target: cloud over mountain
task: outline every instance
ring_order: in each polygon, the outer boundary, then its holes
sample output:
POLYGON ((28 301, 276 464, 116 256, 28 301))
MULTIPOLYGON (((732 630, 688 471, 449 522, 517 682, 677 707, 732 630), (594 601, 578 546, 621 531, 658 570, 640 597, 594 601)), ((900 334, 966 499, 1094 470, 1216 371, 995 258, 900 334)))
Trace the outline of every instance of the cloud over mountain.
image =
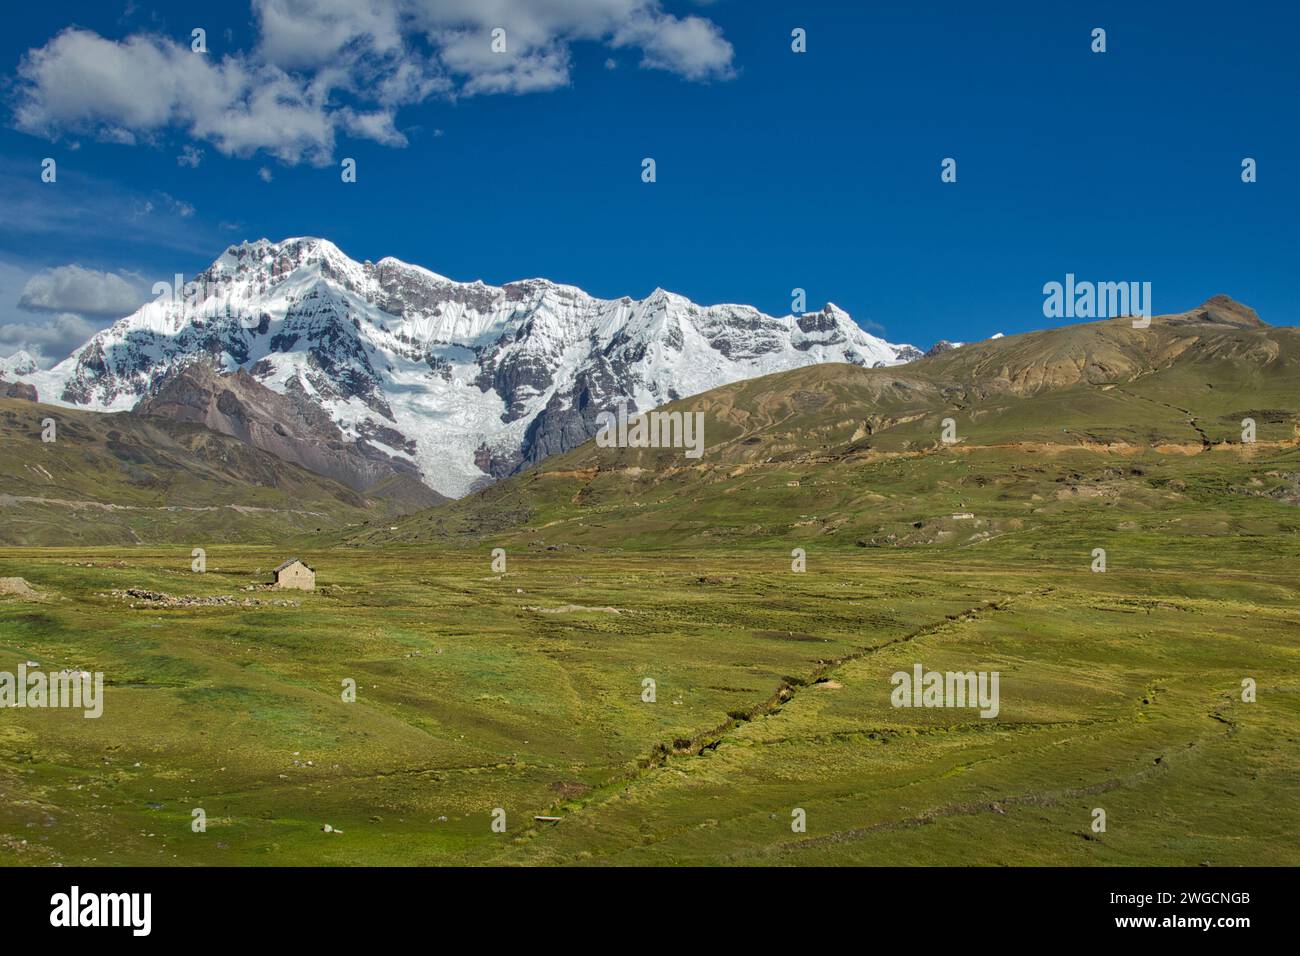
POLYGON ((78 315, 64 312, 48 317, 23 321, 0 323, 0 352, 23 351, 30 353, 43 363, 67 354, 100 329, 100 325, 90 322, 78 315))
POLYGON ((116 273, 102 272, 72 264, 44 270, 28 279, 19 297, 18 306, 25 311, 38 312, 71 312, 100 317, 117 318, 136 310, 145 300, 145 294, 135 282, 116 273))

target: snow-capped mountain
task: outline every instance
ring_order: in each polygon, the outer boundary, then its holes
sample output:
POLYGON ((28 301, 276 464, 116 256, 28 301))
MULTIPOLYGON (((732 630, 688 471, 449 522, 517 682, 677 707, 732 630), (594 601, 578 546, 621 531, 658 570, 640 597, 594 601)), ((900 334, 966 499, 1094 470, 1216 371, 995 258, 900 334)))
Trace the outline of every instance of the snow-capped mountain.
POLYGON ((18 350, 12 355, 5 357, 0 357, 0 376, 16 377, 30 375, 38 370, 39 366, 29 353, 23 350, 18 350))
POLYGON ((226 371, 244 370, 273 391, 321 407, 345 436, 415 466, 431 488, 453 497, 551 454, 576 446, 597 433, 596 415, 624 401, 639 411, 741 379, 821 362, 848 362, 866 366, 899 364, 921 356, 914 347, 892 345, 865 332, 834 304, 799 316, 772 317, 744 305, 701 306, 659 288, 643 299, 596 299, 577 288, 536 278, 495 286, 453 280, 395 259, 357 263, 325 239, 297 238, 275 243, 264 240, 232 246, 190 284, 161 296, 98 334, 54 369, 27 374, 45 401, 101 410, 128 410, 179 369, 200 360, 226 371))

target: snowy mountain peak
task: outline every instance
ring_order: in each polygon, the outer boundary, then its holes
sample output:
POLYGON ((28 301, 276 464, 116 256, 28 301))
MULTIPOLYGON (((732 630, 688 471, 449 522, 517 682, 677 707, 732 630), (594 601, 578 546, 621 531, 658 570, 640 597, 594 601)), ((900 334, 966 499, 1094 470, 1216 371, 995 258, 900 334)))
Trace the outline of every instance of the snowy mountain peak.
POLYGON ((229 246, 209 268, 98 334, 54 369, 30 376, 44 398, 99 410, 127 410, 187 365, 201 360, 229 372, 241 369, 272 390, 321 408, 347 440, 360 441, 418 469, 429 486, 446 495, 462 495, 483 483, 581 443, 595 434, 598 413, 623 401, 639 411, 740 379, 822 362, 893 366, 921 355, 911 346, 894 346, 862 330, 840 308, 828 303, 821 311, 777 318, 745 305, 702 306, 659 287, 644 298, 596 299, 577 287, 526 278, 499 286, 455 280, 391 257, 358 263, 324 238, 297 237, 275 242, 264 239, 229 246))
POLYGON ((0 376, 20 377, 29 375, 39 370, 39 366, 31 355, 24 350, 19 350, 7 357, 0 357, 0 376))
POLYGON ((429 281, 442 284, 454 284, 453 280, 420 266, 407 263, 394 257, 385 257, 376 264, 377 268, 402 269, 419 273, 426 277, 429 281))

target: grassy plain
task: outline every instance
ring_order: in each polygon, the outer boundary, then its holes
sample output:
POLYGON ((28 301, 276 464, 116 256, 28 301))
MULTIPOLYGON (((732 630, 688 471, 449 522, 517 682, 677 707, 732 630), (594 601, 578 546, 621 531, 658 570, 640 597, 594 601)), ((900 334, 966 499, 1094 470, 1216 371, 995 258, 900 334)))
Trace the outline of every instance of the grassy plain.
POLYGON ((406 516, 222 438, 120 416, 70 415, 57 445, 40 442, 34 408, 0 406, 0 507, 0 577, 24 577, 41 596, 0 595, 0 666, 103 671, 109 684, 101 719, 63 710, 0 710, 0 864, 1017 864, 1176 865, 1300 864, 1300 364, 1300 331, 1265 326, 1248 310, 1219 298, 1139 331, 1122 319, 979 343, 893 370, 824 364, 733 384, 665 407, 705 416, 708 453, 691 460, 675 448, 600 448, 591 441, 455 503, 406 516), (892 707, 892 673, 997 671, 1000 711, 892 707), (303 594, 243 590, 296 550, 319 570, 319 591, 303 594), (226 595, 285 604, 165 605, 120 595, 129 587, 196 599, 226 595), (193 546, 207 548, 207 572, 189 571, 193 546), (192 832, 192 811, 203 809, 208 829, 192 832))
MULTIPOLYGON (((1181 478, 1187 456, 1153 457, 1119 471, 1102 455, 1000 484, 973 479, 986 470, 1011 475, 995 452, 931 456, 925 467, 952 470, 951 503, 933 474, 883 461, 842 466, 879 502, 857 505, 852 526, 769 503, 789 480, 779 468, 733 479, 772 485, 741 513, 697 514, 682 500, 678 517, 735 533, 687 535, 671 508, 629 499, 602 529, 599 499, 548 516, 544 495, 528 525, 465 539, 346 547, 335 541, 301 555, 319 570, 317 593, 244 592, 286 554, 263 547, 213 545, 205 575, 190 573, 188 547, 0 550, 0 576, 24 576, 42 598, 0 597, 0 671, 27 661, 106 673, 104 717, 57 710, 6 710, 0 717, 0 862, 11 864, 1300 864, 1300 615, 1295 505, 1283 499, 1295 449, 1249 461, 1209 452, 1181 478), (920 662, 927 670, 999 671, 1000 714, 984 720, 973 710, 892 708, 890 675, 920 662), (110 593, 131 587, 178 595, 300 600, 300 605, 150 607, 110 593), (881 543, 888 532, 953 530, 953 534, 881 543), (986 534, 943 513, 963 502, 986 534), (1091 572, 1092 548, 1107 548, 1107 572, 1091 572), (791 572, 791 548, 807 550, 807 572, 791 572), (491 570, 494 546, 507 549, 507 573, 491 570), (191 832, 192 809, 206 811, 207 832, 191 832), (806 811, 807 832, 791 832, 793 809, 806 811), (358 684, 356 703, 340 700, 345 678, 358 684), (1106 810, 1106 832, 1091 830, 1094 808, 1106 810), (506 810, 506 833, 490 828, 496 807, 506 810), (1243 679, 1256 681, 1257 701, 1242 701, 1243 679), (642 701, 643 679, 656 681, 656 702, 642 701)), ((843 504, 833 471, 824 492, 843 504)))

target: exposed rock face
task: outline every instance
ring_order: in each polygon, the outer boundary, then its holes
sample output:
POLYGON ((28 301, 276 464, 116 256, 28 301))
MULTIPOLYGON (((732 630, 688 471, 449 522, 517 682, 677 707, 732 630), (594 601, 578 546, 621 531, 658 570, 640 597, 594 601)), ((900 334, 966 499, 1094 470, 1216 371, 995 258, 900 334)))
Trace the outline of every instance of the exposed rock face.
POLYGON ((0 397, 12 398, 35 402, 39 400, 37 389, 28 383, 10 383, 0 379, 0 397))
POLYGON ((284 395, 274 392, 242 369, 232 374, 222 374, 209 362, 199 361, 170 372, 156 382, 150 394, 136 406, 133 413, 201 424, 212 430, 230 436, 362 492, 386 498, 400 498, 404 511, 435 505, 446 499, 421 484, 416 467, 408 460, 385 453, 374 441, 401 448, 404 439, 395 430, 373 425, 368 430, 369 438, 347 439, 321 406, 308 399, 300 389, 289 389, 284 395))
POLYGON ((1223 294, 1218 294, 1207 300, 1195 309, 1179 314, 1162 317, 1165 322, 1172 325, 1210 324, 1251 328, 1268 326, 1259 317, 1255 310, 1223 294))
POLYGON ((947 340, 939 340, 928 350, 924 353, 924 357, 928 358, 936 356, 952 350, 958 346, 947 340))
POLYGON ((208 401, 170 392, 165 401, 170 414, 187 407, 213 427, 242 432, 343 480, 369 482, 374 451, 407 464, 433 489, 454 496, 593 437, 598 414, 623 402, 638 411, 741 379, 813 364, 845 362, 869 367, 910 361, 921 353, 868 335, 834 305, 799 316, 773 317, 742 305, 701 306, 661 289, 642 299, 597 299, 578 289, 537 278, 496 286, 454 281, 395 259, 358 263, 323 239, 293 239, 234 245, 193 281, 192 295, 154 301, 102 332, 57 367, 31 376, 47 400, 101 410, 127 410, 148 397, 155 414, 163 407, 153 385, 201 359, 225 372, 245 372, 239 388, 228 387, 247 416, 248 377, 291 402, 283 436, 271 427, 281 410, 252 415, 254 428, 215 390, 208 401), (335 461, 329 441, 356 444, 365 467, 335 461), (326 440, 322 419, 337 430, 326 440))
POLYGON ((902 345, 897 347, 897 354, 898 362, 875 362, 872 367, 884 367, 905 362, 910 362, 923 357, 923 353, 918 349, 910 345, 902 345))

